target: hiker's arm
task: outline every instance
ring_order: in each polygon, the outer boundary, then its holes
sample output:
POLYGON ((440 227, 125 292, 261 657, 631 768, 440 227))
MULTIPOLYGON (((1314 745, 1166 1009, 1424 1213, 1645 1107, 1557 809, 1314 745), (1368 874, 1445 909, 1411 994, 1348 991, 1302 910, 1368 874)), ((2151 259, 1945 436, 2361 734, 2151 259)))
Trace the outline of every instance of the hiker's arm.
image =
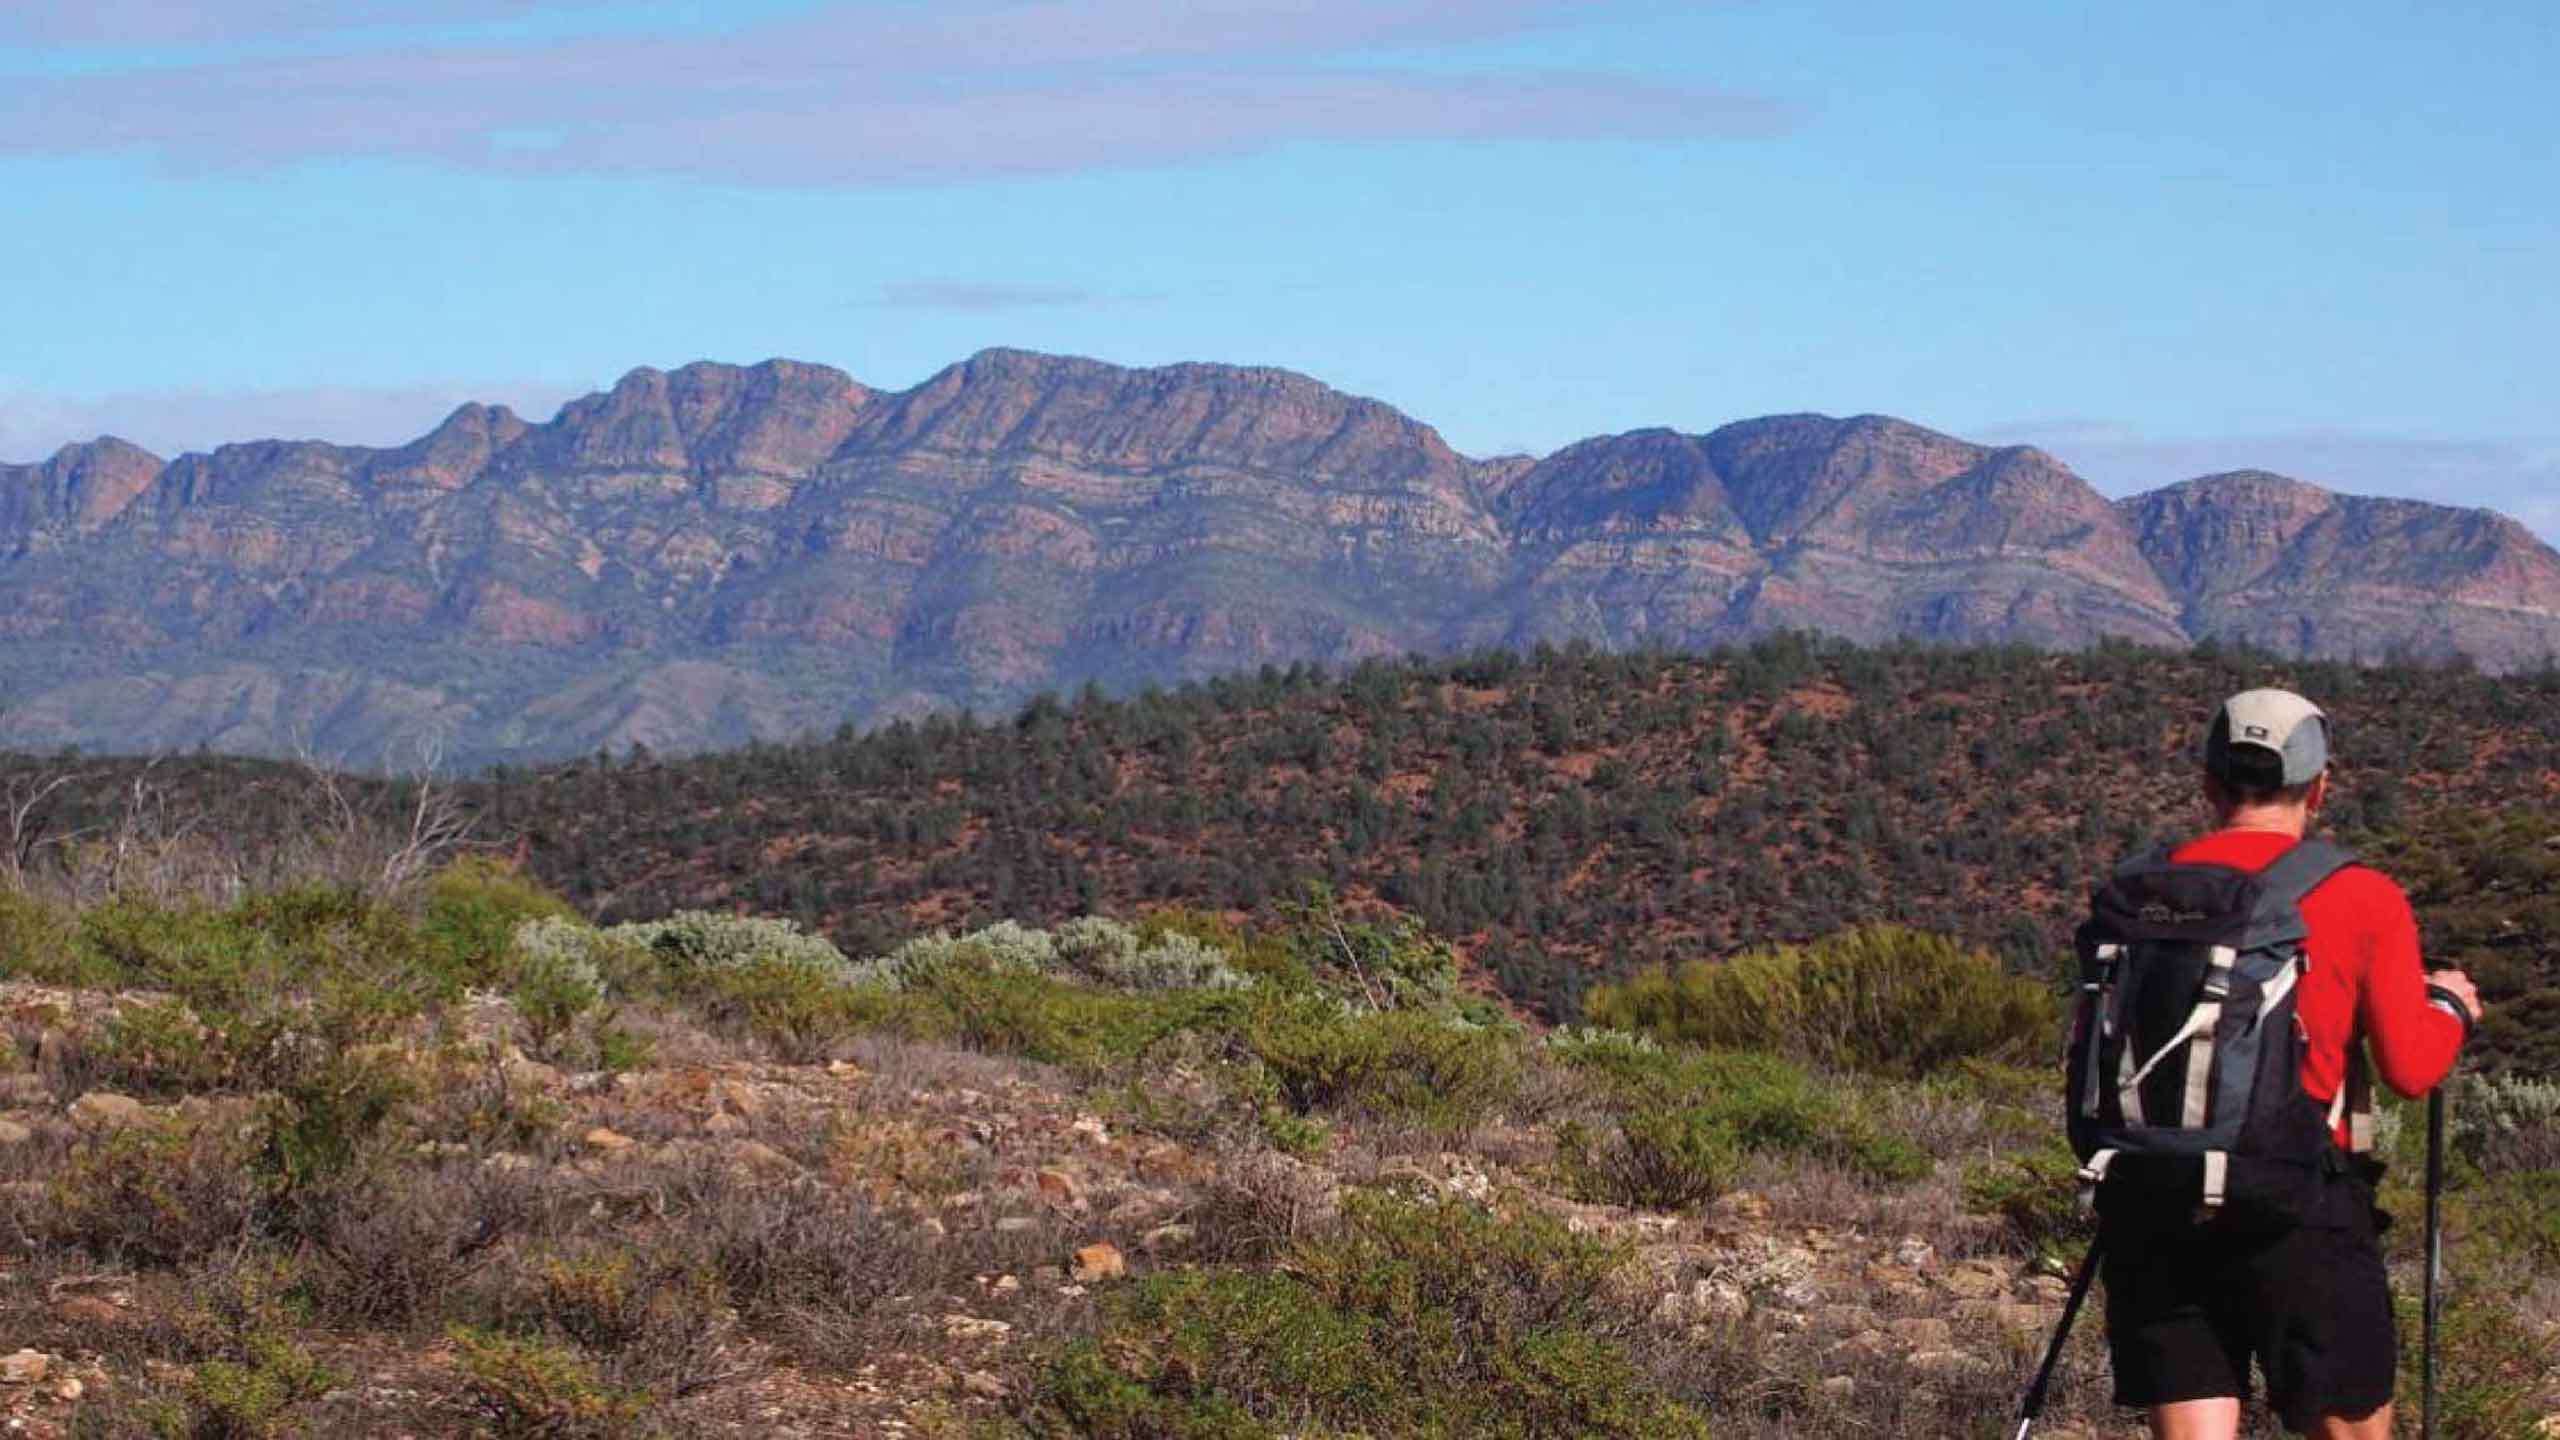
POLYGON ((2378 875, 2372 875, 2368 892, 2361 896, 2367 954, 2359 1026, 2369 1040, 2376 1071, 2384 1083, 2404 1097, 2415 1098, 2434 1088, 2450 1070, 2468 1031, 2463 1020, 2430 1002, 2416 919, 2402 892, 2378 875))

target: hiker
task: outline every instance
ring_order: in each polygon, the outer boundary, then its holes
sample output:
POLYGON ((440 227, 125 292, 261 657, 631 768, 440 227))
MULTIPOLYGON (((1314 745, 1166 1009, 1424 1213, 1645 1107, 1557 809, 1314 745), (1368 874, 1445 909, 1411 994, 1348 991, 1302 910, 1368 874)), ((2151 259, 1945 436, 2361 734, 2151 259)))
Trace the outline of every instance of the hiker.
POLYGON ((2215 712, 2203 744, 2203 792, 2215 818, 2211 833, 2129 864, 2098 896, 2082 940, 2084 1011, 2073 1043, 2072 1126, 2096 1203, 2116 1403, 2145 1410, 2158 1440, 2234 1440, 2254 1361, 2265 1375, 2271 1407, 2292 1432, 2338 1440, 2383 1440, 2391 1434, 2397 1340, 2378 1234, 2390 1221, 2375 1207, 2368 1063, 2393 1090, 2415 1099, 2444 1079, 2481 1014, 2475 986, 2459 971, 2424 972, 2415 917, 2397 885, 2333 847, 2306 838, 2331 791, 2329 720, 2309 699, 2263 688, 2232 697, 2215 712))

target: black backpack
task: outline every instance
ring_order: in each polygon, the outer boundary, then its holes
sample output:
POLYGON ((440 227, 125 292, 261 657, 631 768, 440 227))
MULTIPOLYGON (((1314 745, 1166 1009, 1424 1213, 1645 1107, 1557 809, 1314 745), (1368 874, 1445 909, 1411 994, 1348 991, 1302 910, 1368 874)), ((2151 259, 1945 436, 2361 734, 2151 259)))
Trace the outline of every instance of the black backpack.
POLYGON ((2093 896, 2091 916, 2077 934, 2081 996, 2069 1054, 2067 1131, 2100 1212, 2165 1222, 2210 1219, 2253 1228, 2279 1228, 2329 1217, 2336 1202, 2328 1178, 2347 1169, 2331 1136, 2340 1114, 2352 1114, 2360 1145, 2370 1125, 2360 1053, 2351 1046, 2348 1083, 2326 1108, 2303 1090, 2300 1077, 2306 1041, 2295 1010, 2297 988, 2309 965, 2300 900, 2354 857, 2327 843, 2306 840, 2258 875, 2214 865, 2175 863, 2163 849, 2129 861, 2093 896))

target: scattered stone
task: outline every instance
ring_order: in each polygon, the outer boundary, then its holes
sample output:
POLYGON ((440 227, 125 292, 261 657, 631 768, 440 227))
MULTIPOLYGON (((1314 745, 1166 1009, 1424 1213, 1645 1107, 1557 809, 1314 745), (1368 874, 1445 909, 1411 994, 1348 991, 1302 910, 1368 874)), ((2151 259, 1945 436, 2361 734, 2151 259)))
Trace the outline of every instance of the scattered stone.
POLYGON ((1870 1329, 1854 1334, 1830 1347, 1829 1353, 1833 1358, 1852 1357, 1878 1359, 1892 1353, 1892 1342, 1882 1330, 1870 1329))
POLYGON ((0 1077, 0 1103, 18 1107, 33 1107, 49 1105, 53 1093, 40 1074, 29 1072, 16 1072, 0 1077))
POLYGON ((766 1099, 742 1081, 722 1081, 717 1088, 721 1100, 738 1116, 748 1120, 760 1118, 769 1108, 766 1099))
POLYGON ((591 1149, 610 1154, 617 1154, 632 1149, 637 1142, 631 1138, 606 1127, 598 1126, 587 1131, 582 1142, 591 1149))
POLYGON ((1895 1250, 1893 1258, 1896 1264, 1918 1271, 1926 1271, 1936 1264, 1937 1256, 1934 1246, 1919 1237, 1906 1237, 1895 1250))
POLYGON ((783 1173, 796 1170, 798 1166, 789 1157, 773 1147, 758 1141, 748 1140, 736 1144, 731 1152, 734 1161, 747 1170, 765 1173, 783 1173))
POLYGON ((1940 1284, 1951 1294, 1961 1299, 1987 1299, 2006 1296, 2010 1287, 2010 1276, 2006 1269, 1995 1262, 1977 1261, 1964 1261, 1940 1277, 1940 1284))
POLYGON ((861 1067, 847 1060, 838 1059, 830 1062, 826 1067, 829 1074, 833 1077, 845 1080, 860 1079, 865 1073, 861 1067))
POLYGON ((1009 1323, 991 1318, 975 1317, 959 1313, 953 1313, 943 1316, 943 1326, 946 1336, 956 1339, 997 1339, 1009 1335, 1013 1328, 1009 1323))
POLYGON ((1064 1171, 1056 1169, 1041 1169, 1036 1176, 1036 1185, 1042 1198, 1053 1205, 1074 1206, 1082 1199, 1082 1188, 1073 1176, 1064 1171))
POLYGON ((1913 1370, 1936 1379, 1949 1381, 1973 1378, 1990 1373, 1993 1366, 1980 1356, 1948 1348, 1915 1351, 1908 1359, 1913 1370))
POLYGON ((1846 1375, 1834 1375, 1821 1380, 1819 1388, 1822 1394, 1835 1401, 1844 1403, 1853 1399, 1858 1385, 1853 1377, 1846 1375))
POLYGON ((557 1091, 566 1085, 566 1077, 557 1068, 518 1054, 507 1061, 504 1067, 505 1078, 511 1086, 517 1089, 546 1093, 557 1091))
POLYGON ((750 1128, 747 1120, 736 1114, 724 1110, 711 1116, 704 1124, 705 1131, 714 1137, 729 1138, 745 1135, 750 1128))
POLYGON ((997 1295, 1010 1295, 1020 1291, 1022 1283, 1018 1276, 1007 1274, 995 1278, 990 1285, 991 1293, 997 1295))
POLYGON ((1084 1116, 1078 1118, 1070 1127, 1070 1132, 1097 1146, 1108 1146, 1110 1139, 1108 1128, 1100 1118, 1084 1116))
POLYGON ((26 1126, 5 1118, 0 1118, 0 1147, 10 1147, 25 1144, 33 1138, 33 1132, 26 1126))
POLYGON ((71 1295, 54 1302, 50 1313, 58 1323, 97 1327, 120 1327, 133 1323, 133 1317, 123 1308, 106 1299, 92 1295, 71 1295))
POLYGON ((967 1372, 961 1378, 961 1388, 963 1392, 974 1397, 989 1400, 1001 1400, 1007 1397, 1009 1390, 1004 1381, 991 1373, 981 1370, 967 1372))
POLYGON ((149 1115, 147 1107, 134 1098, 110 1092, 90 1092, 73 1101, 69 1111, 72 1121, 84 1130, 97 1131, 126 1128, 146 1122, 149 1115))
POLYGON ((1108 1242, 1099 1242, 1079 1249, 1074 1255, 1072 1274, 1075 1281, 1084 1285, 1126 1276, 1127 1266, 1125 1257, 1118 1247, 1108 1242))
POLYGON ((52 1358, 44 1352, 31 1349, 22 1349, 17 1352, 0 1358, 0 1384, 27 1386, 41 1384, 47 1376, 52 1358))
POLYGON ((1197 1230, 1195 1226, 1185 1223, 1174 1223, 1157 1227, 1147 1232, 1140 1243, 1149 1254, 1163 1254, 1185 1250, 1197 1240, 1197 1230))
POLYGON ((1009 1234, 1026 1233, 1037 1228, 1040 1223, 1036 1218, 1024 1216, 1007 1216, 997 1219, 993 1227, 998 1233, 1009 1234))

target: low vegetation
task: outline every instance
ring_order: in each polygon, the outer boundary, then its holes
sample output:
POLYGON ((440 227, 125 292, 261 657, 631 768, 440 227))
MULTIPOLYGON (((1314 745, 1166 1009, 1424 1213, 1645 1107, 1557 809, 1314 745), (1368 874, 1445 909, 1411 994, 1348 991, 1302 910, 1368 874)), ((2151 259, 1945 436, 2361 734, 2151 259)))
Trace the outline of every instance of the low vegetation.
MULTIPOLYGON (((2089 1236, 2053 1111, 2056 1009, 2040 957, 1863 916, 1714 965, 1612 962, 1560 1025, 1490 987, 1480 956, 1365 884, 1277 886, 1252 907, 1185 909, 1177 885, 1101 916, 1043 911, 875 936, 788 903, 766 917, 723 904, 592 915, 504 855, 457 851, 411 791, 399 807, 301 812, 408 817, 407 828, 276 859, 211 852, 185 827, 32 845, 0 889, 0 1346, 45 1358, 42 1381, 0 1385, 0 1424, 89 1436, 897 1434, 992 1437, 1997 1435, 2089 1236)), ((2515 1015, 2532 1009, 2551 873, 2527 819, 2404 837, 2388 851, 2458 954, 2502 987, 2507 1042, 2455 1094, 2445 1380, 2452 1438, 2527 1436, 2560 1402, 2560 1097, 2515 1015)), ((2414 1296, 2423 1127, 2410 1109, 2387 1113, 2391 1263, 2414 1296)), ((2093 1323, 2073 1343, 2050 1434, 2115 1435, 2093 1323)), ((1019 731, 1068 746, 1090 708, 1034 710, 1019 731)))

